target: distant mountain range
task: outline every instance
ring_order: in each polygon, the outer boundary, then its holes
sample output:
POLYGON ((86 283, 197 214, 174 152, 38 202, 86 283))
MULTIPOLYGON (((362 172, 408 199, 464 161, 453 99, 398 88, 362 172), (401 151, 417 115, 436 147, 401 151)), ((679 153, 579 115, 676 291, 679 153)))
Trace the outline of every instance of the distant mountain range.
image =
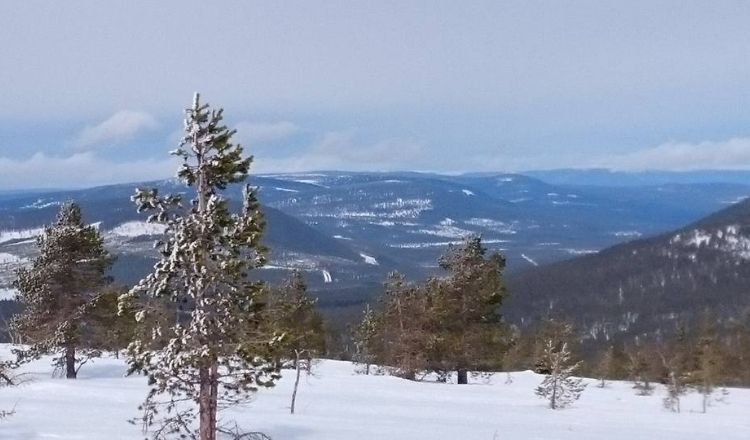
POLYGON ((678 325, 695 324, 704 311, 709 311, 717 321, 727 326, 735 322, 746 322, 750 315, 750 200, 746 200, 676 230, 610 247, 597 253, 512 274, 508 277, 509 289, 513 293, 508 310, 513 321, 560 316, 572 318, 589 339, 605 342, 614 338, 656 337, 675 330, 678 325))
MULTIPOLYGON (((593 255, 561 264, 574 264, 583 278, 586 269, 575 265, 599 261, 597 252, 614 244, 665 233, 732 205, 750 195, 750 173, 746 182, 737 179, 702 181, 702 177, 666 179, 662 183, 620 186, 584 185, 587 171, 568 184, 552 183, 539 178, 515 174, 474 174, 454 176, 417 173, 370 173, 324 172, 320 173, 253 175, 251 183, 260 187, 259 195, 268 221, 266 241, 272 250, 268 268, 260 272, 264 278, 277 279, 293 268, 304 270, 323 307, 358 307, 375 292, 389 270, 399 270, 413 277, 423 277, 436 271, 436 259, 450 243, 458 243, 466 234, 480 233, 488 247, 506 253, 509 274, 520 273, 512 279, 516 298, 529 296, 529 302, 517 305, 518 311, 538 306, 546 298, 560 298, 562 288, 540 291, 529 280, 537 271, 523 271, 584 255, 593 255)), ((77 190, 0 193, 0 294, 8 296, 13 270, 34 255, 33 236, 53 219, 60 203, 70 199, 81 203, 87 221, 98 224, 111 251, 120 256, 113 273, 121 282, 132 283, 148 271, 155 259, 152 243, 162 230, 144 222, 144 216, 137 214, 129 199, 136 186, 157 186, 163 191, 187 191, 180 183, 171 180, 147 183, 116 185, 77 190)), ((226 194, 236 201, 239 189, 233 189, 226 194)), ((553 174, 548 180, 559 181, 553 174)))

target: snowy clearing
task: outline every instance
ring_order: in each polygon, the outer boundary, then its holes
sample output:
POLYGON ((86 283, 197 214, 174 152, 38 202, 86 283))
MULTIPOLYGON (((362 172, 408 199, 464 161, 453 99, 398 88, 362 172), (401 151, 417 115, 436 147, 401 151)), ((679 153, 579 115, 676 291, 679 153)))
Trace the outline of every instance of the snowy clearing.
POLYGON ((12 288, 6 288, 0 287, 0 300, 14 300, 17 294, 17 290, 12 288))
POLYGON ((324 283, 330 283, 332 282, 332 278, 331 273, 327 270, 323 269, 321 271, 324 281, 324 283))
POLYGON ((27 239, 36 237, 44 232, 44 228, 30 228, 32 229, 16 230, 12 230, 0 231, 0 243, 2 243, 19 240, 27 239))
POLYGON ((360 253, 360 257, 363 258, 363 259, 366 264, 373 265, 379 265, 379 264, 376 258, 366 254, 362 253, 360 253))
POLYGON ((521 256, 522 258, 534 266, 539 266, 539 264, 533 259, 526 255, 522 253, 521 256))
MULTIPOLYGON (((488 384, 478 379, 468 386, 412 382, 388 376, 367 376, 355 374, 352 363, 336 361, 322 361, 314 367, 314 375, 301 380, 296 415, 290 415, 288 407, 294 376, 290 370, 275 388, 261 391, 251 404, 220 414, 227 421, 235 419, 246 429, 263 431, 275 440, 367 440, 396 439, 413 440, 574 439, 662 439, 666 440, 715 438, 725 440, 750 438, 750 390, 731 389, 727 403, 717 403, 705 414, 698 413, 700 403, 696 393, 683 398, 683 414, 672 413, 662 408, 663 389, 648 397, 636 396, 629 383, 615 382, 600 390, 591 379, 580 401, 568 409, 553 411, 534 395, 534 389, 543 378, 530 372, 512 373, 513 382, 507 385, 505 373, 495 375, 488 384)), ((126 368, 123 360, 107 358, 82 367, 79 380, 51 379, 48 358, 25 367, 31 381, 19 387, 0 389, 0 408, 15 408, 16 414, 0 424, 0 437, 4 440, 46 439, 143 439, 140 429, 126 421, 138 415, 137 407, 147 390, 145 378, 123 377, 126 368)), ((1 346, 0 357, 7 356, 9 346, 1 346)))
POLYGON ((134 237, 160 235, 164 233, 166 229, 166 225, 155 223, 150 223, 142 221, 129 221, 121 224, 112 229, 110 233, 117 236, 133 238, 134 237))

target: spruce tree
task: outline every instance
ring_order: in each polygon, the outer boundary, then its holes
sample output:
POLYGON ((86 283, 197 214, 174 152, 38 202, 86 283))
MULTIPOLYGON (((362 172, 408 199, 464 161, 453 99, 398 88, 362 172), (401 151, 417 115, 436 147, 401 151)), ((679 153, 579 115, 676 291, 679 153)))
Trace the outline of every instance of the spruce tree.
POLYGON ((567 406, 578 400, 585 387, 581 379, 572 377, 573 372, 580 366, 580 362, 572 363, 571 359, 571 355, 566 342, 559 349, 555 347, 554 342, 550 340, 546 345, 544 356, 545 367, 550 372, 536 390, 536 394, 540 397, 549 400, 550 409, 559 409, 567 406))
POLYGON ((440 267, 449 273, 447 277, 430 281, 427 286, 431 301, 430 316, 433 323, 431 336, 438 342, 432 344, 430 362, 436 371, 457 371, 458 384, 466 384, 468 380, 467 374, 470 369, 484 370, 499 367, 507 343, 508 329, 502 322, 499 310, 506 293, 503 277, 505 258, 498 253, 488 254, 479 236, 470 236, 460 245, 451 247, 439 260, 440 267))
POLYGON ((603 388, 607 387, 607 379, 612 378, 614 375, 615 366, 614 365, 615 360, 614 357, 614 347, 612 345, 602 353, 596 366, 596 375, 599 379, 598 387, 603 388))
POLYGON ((85 334, 91 323, 91 313, 102 290, 110 281, 106 274, 113 261, 103 244, 103 240, 96 227, 83 223, 80 206, 75 203, 66 203, 61 207, 54 224, 45 228, 43 233, 37 239, 39 254, 32 262, 30 267, 19 269, 14 285, 18 291, 17 299, 24 305, 23 313, 15 317, 12 323, 13 330, 21 336, 27 348, 15 350, 19 363, 38 358, 43 354, 56 353, 61 355, 55 359, 56 368, 64 369, 67 378, 75 379, 77 375, 77 364, 98 353, 86 348, 85 334))
POLYGON ((264 223, 254 189, 246 185, 241 212, 232 213, 221 191, 246 179, 252 158, 244 155, 242 147, 231 142, 235 132, 222 124, 223 112, 202 104, 197 93, 192 106, 186 110, 184 137, 173 154, 183 160, 177 176, 196 194, 184 209, 181 195, 160 196, 156 189, 139 189, 133 197, 139 211, 151 211, 148 221, 166 224, 165 239, 158 243, 161 255, 152 272, 120 299, 121 310, 133 309, 137 320, 150 323, 153 331, 142 334, 129 345, 131 372, 141 371, 148 376, 151 388, 142 407, 144 429, 153 428, 152 438, 163 438, 172 434, 207 440, 215 440, 219 429, 217 414, 218 408, 245 401, 260 387, 271 387, 280 376, 270 353, 276 338, 259 332, 262 316, 261 283, 249 280, 248 272, 263 265, 265 248, 260 244, 264 223), (149 319, 153 301, 167 301, 176 312, 172 317, 158 312, 149 319))
POLYGON ((362 319, 353 330, 352 335, 355 350, 353 358, 356 363, 364 366, 364 374, 370 375, 371 366, 375 361, 376 357, 378 340, 378 319, 376 314, 368 305, 363 313, 362 319))
POLYGON ((307 361, 313 356, 322 354, 325 350, 325 331, 323 318, 316 308, 317 299, 310 296, 307 290, 307 286, 301 273, 296 270, 276 288, 272 288, 268 303, 270 324, 274 326, 272 330, 284 336, 277 349, 284 358, 296 362, 297 355, 303 355, 307 361))
MULTIPOLYGON (((713 399, 720 376, 722 357, 717 341, 714 325, 710 316, 705 316, 702 323, 698 343, 696 357, 697 368, 692 374, 691 381, 701 395, 702 399, 701 407, 702 413, 706 413, 713 399)), ((717 400, 723 399, 727 393, 725 389, 717 400)))
POLYGON ((375 354, 379 364, 387 366, 391 374, 408 379, 415 379, 417 373, 427 368, 427 355, 430 336, 430 318, 428 296, 424 288, 408 281, 405 276, 397 272, 392 272, 388 276, 384 286, 384 292, 379 302, 377 325, 377 337, 380 343, 376 345, 377 349, 375 354))

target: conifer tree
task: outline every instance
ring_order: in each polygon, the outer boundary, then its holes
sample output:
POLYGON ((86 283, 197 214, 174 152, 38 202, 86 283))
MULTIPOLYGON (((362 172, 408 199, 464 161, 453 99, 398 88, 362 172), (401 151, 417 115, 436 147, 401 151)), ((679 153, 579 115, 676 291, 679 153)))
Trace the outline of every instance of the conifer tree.
MULTIPOLYGON (((720 378, 721 363, 722 357, 716 339, 715 330, 710 317, 706 316, 701 326, 701 333, 699 337, 697 351, 697 368, 692 375, 692 382, 695 386, 702 397, 701 409, 704 414, 710 405, 716 390, 717 383, 720 378)), ((726 395, 726 389, 722 392, 726 395)), ((723 399, 723 395, 718 398, 723 399)))
POLYGON ((439 266, 450 274, 445 278, 431 280, 426 287, 430 298, 430 317, 433 323, 431 337, 435 339, 430 356, 431 368, 437 371, 457 371, 458 384, 466 384, 468 380, 467 374, 469 369, 484 369, 496 367, 501 363, 502 356, 507 344, 508 329, 502 322, 499 310, 506 293, 503 277, 505 258, 498 253, 488 255, 480 236, 470 236, 460 245, 451 247, 439 260, 439 266))
POLYGON ((83 223, 80 206, 75 203, 67 203, 61 206, 54 224, 45 228, 43 233, 37 239, 39 254, 32 262, 30 267, 19 269, 14 285, 18 291, 17 299, 25 306, 23 312, 15 317, 11 325, 22 338, 27 348, 15 350, 19 363, 38 358, 43 354, 54 353, 60 354, 55 360, 56 368, 64 369, 67 379, 75 379, 77 375, 77 366, 91 356, 97 355, 96 351, 87 349, 84 335, 91 322, 91 312, 102 290, 110 281, 106 274, 113 261, 103 244, 103 240, 96 227, 83 223))
POLYGON ((555 348, 554 342, 551 339, 546 345, 544 353, 544 363, 549 372, 543 381, 536 390, 536 394, 541 398, 549 400, 550 409, 559 409, 567 406, 578 400, 586 385, 582 383, 582 379, 572 377, 573 372, 580 366, 580 362, 571 363, 571 354, 565 342, 559 349, 555 348))
POLYGON ((627 352, 628 358, 628 373, 633 383, 633 388, 637 390, 637 394, 643 396, 651 395, 653 391, 652 380, 652 367, 644 350, 638 348, 634 348, 627 352))
POLYGON ((601 354, 596 367, 596 374, 599 379, 598 387, 603 388, 607 387, 607 379, 613 377, 615 368, 614 361, 615 363, 614 354, 614 347, 611 346, 601 354))
POLYGON ((424 288, 408 281, 405 276, 397 272, 392 272, 388 276, 384 286, 384 292, 380 300, 377 323, 377 336, 380 341, 376 355, 380 364, 388 366, 391 374, 413 380, 418 372, 427 368, 427 354, 429 350, 430 330, 430 314, 428 302, 428 295, 424 288))
POLYGON ((252 158, 244 156, 242 147, 231 142, 235 132, 222 124, 223 112, 202 104, 197 93, 192 106, 186 110, 184 137, 174 155, 183 160, 177 176, 195 192, 195 198, 182 210, 182 196, 176 195, 159 196, 157 189, 139 189, 133 197, 139 211, 152 211, 148 221, 166 224, 165 239, 158 243, 161 255, 152 272, 119 300, 122 310, 133 309, 137 320, 150 322, 153 329, 132 342, 129 347, 131 372, 140 371, 148 376, 151 388, 142 407, 144 429, 153 427, 152 438, 164 438, 172 434, 203 440, 215 440, 219 429, 217 411, 225 406, 245 401, 260 387, 272 386, 279 376, 270 352, 277 339, 259 332, 262 307, 261 294, 262 284, 248 279, 248 272, 265 264, 264 249, 260 242, 264 224, 255 192, 246 184, 242 210, 231 214, 227 201, 219 192, 246 179, 252 158), (154 310, 150 305, 154 300, 169 301, 178 312, 171 320, 169 314, 148 315, 154 310))
MULTIPOLYGON (((311 373, 313 356, 323 353, 325 349, 325 332, 323 320, 315 307, 317 299, 311 298, 307 292, 307 287, 300 272, 296 270, 277 288, 273 289, 269 303, 272 325, 282 336, 281 342, 276 352, 286 359, 291 359, 295 372, 295 380, 290 408, 290 412, 294 415, 301 370, 311 373)), ((283 359, 278 361, 283 364, 283 359)))
POLYGON ((268 303, 271 324, 276 327, 272 330, 283 335, 283 339, 277 348, 281 355, 288 360, 293 360, 296 367, 296 359, 298 355, 303 355, 308 361, 312 356, 322 354, 325 350, 325 331, 323 318, 316 308, 317 299, 310 296, 307 290, 307 286, 301 273, 295 270, 279 287, 272 289, 268 303))
POLYGON ((359 364, 364 366, 364 374, 370 375, 371 366, 375 361, 378 325, 376 315, 368 304, 363 314, 362 319, 354 329, 352 337, 355 348, 354 361, 359 364))

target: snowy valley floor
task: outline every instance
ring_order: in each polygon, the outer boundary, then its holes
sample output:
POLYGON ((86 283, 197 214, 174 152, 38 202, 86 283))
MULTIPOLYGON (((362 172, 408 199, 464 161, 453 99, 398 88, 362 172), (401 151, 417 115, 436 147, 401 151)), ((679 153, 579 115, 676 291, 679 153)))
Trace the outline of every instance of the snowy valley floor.
MULTIPOLYGON (((496 374, 489 383, 477 383, 466 386, 411 382, 392 377, 357 375, 351 363, 335 361, 320 361, 314 369, 315 377, 302 377, 297 404, 297 414, 289 415, 289 406, 294 373, 289 371, 276 388, 260 392, 255 400, 245 407, 222 415, 226 419, 235 419, 245 428, 264 432, 276 440, 373 440, 402 439, 406 440, 595 439, 750 439, 750 390, 731 389, 726 403, 715 403, 706 415, 699 413, 700 399, 692 393, 683 399, 683 414, 674 414, 662 408, 663 389, 659 389, 650 397, 636 397, 629 383, 615 382, 605 389, 595 388, 593 380, 579 401, 567 410, 551 411, 533 392, 543 377, 529 372, 512 373, 513 383, 505 384, 506 374, 496 374)), ((137 407, 147 391, 143 377, 124 377, 125 367, 122 360, 106 358, 85 365, 76 381, 50 378, 49 358, 26 367, 30 381, 18 388, 0 388, 0 410, 15 406, 16 414, 0 423, 0 440, 71 439, 107 440, 114 439, 143 439, 140 428, 126 422, 138 414, 137 407)), ((0 358, 7 359, 8 346, 0 346, 0 358)))

